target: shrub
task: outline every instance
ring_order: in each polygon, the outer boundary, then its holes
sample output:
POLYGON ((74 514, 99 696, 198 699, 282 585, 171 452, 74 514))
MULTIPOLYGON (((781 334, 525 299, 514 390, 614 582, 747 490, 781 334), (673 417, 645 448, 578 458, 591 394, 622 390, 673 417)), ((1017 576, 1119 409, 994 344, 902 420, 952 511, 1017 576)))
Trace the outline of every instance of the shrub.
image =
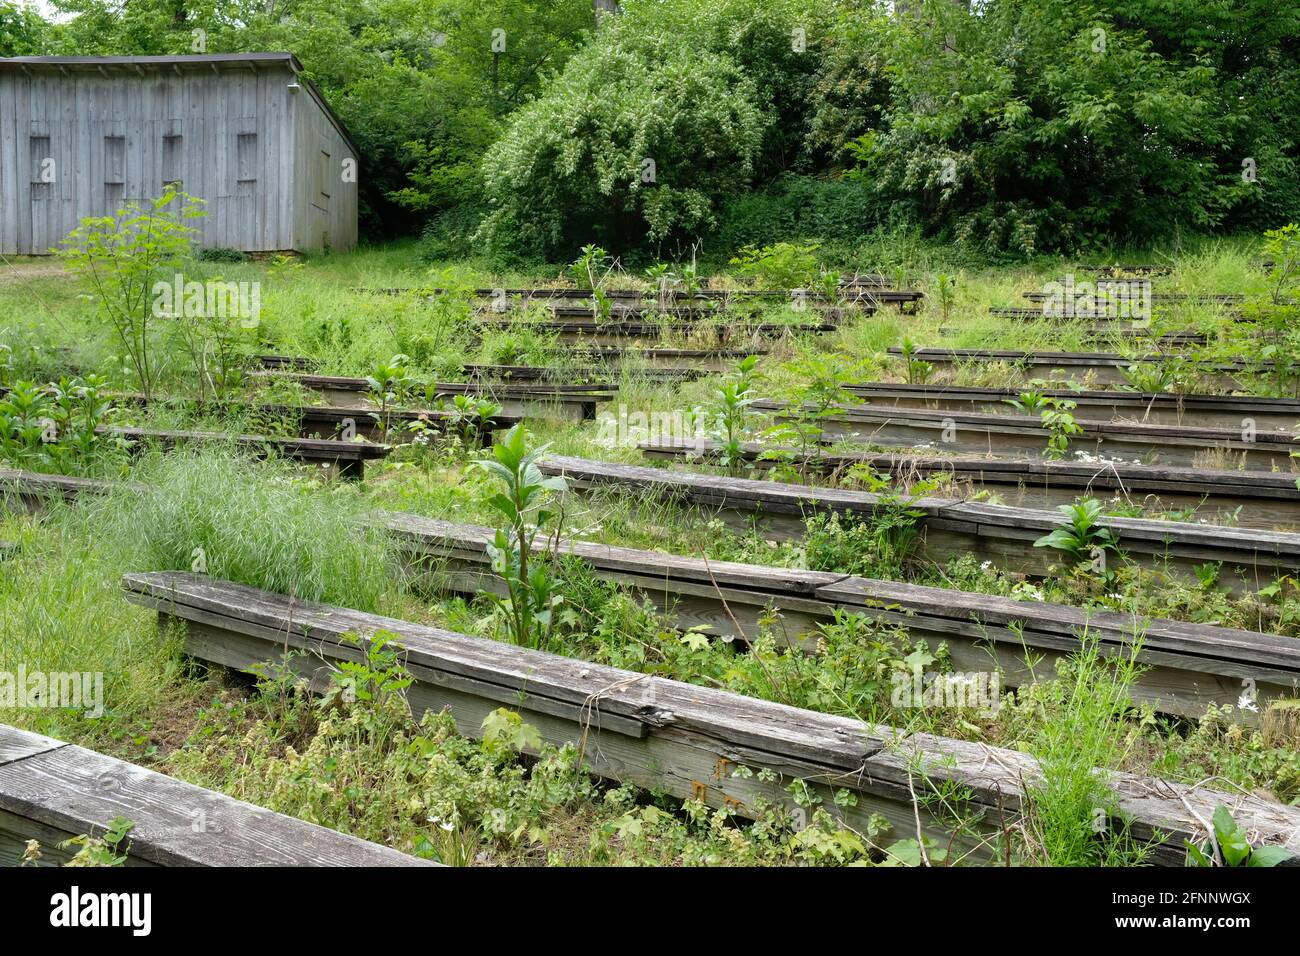
POLYGON ((765 129, 753 84, 730 58, 660 35, 639 37, 636 43, 622 43, 623 25, 614 22, 590 45, 574 57, 541 97, 519 110, 484 160, 485 190, 493 209, 479 232, 495 246, 543 254, 567 252, 592 239, 615 251, 646 241, 685 240, 715 226, 722 197, 749 183, 765 129))

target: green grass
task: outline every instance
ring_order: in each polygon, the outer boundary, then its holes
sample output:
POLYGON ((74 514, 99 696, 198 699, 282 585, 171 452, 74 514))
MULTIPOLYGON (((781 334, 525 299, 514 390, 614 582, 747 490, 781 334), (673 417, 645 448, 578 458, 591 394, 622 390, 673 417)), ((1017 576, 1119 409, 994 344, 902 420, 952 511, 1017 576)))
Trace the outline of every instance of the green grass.
MULTIPOLYGON (((500 618, 484 603, 409 592, 391 543, 363 520, 376 507, 402 509, 451 520, 488 523, 484 480, 459 447, 402 451, 369 469, 365 486, 317 481, 287 462, 255 462, 222 447, 163 455, 149 450, 122 475, 153 489, 58 505, 36 518, 0 515, 0 538, 22 546, 0 569, 0 667, 103 672, 109 713, 98 722, 55 710, 0 714, 0 719, 109 749, 262 803, 411 849, 430 839, 439 855, 484 851, 496 862, 717 863, 730 851, 751 862, 844 862, 807 854, 777 820, 778 843, 752 831, 744 844, 674 804, 621 788, 608 796, 585 784, 552 799, 531 785, 517 762, 490 761, 442 723, 402 731, 427 735, 443 763, 408 786, 390 780, 410 768, 403 755, 357 725, 323 727, 307 702, 270 699, 195 672, 151 615, 123 601, 118 582, 126 571, 190 570, 199 558, 210 575, 284 593, 501 638, 500 618), (490 820, 493 805, 543 822, 550 842, 502 836, 490 820), (401 814, 410 799, 458 816, 453 840, 401 814), (374 794, 363 813, 354 813, 324 770, 333 765, 374 794), (289 745, 311 753, 302 765, 285 756, 289 745)), ((880 674, 911 648, 905 631, 840 621, 823 636, 821 658, 793 652, 779 639, 760 636, 755 653, 681 638, 668 621, 578 566, 564 568, 570 617, 556 647, 565 653, 807 707, 1028 750, 1042 760, 1045 782, 1034 794, 1024 859, 1061 865, 1135 862, 1142 848, 1096 834, 1091 825, 1107 794, 1093 767, 1154 771, 1188 782, 1218 775, 1247 788, 1270 788, 1280 799, 1300 799, 1300 755, 1217 713, 1200 722, 1157 718, 1130 709, 1123 691, 1132 674, 1102 663, 1086 646, 1056 680, 1045 680, 988 718, 961 712, 898 713, 881 696, 880 674)), ((463 363, 592 364, 530 325, 474 338, 465 302, 368 294, 357 287, 516 286, 555 282, 561 266, 503 274, 473 261, 423 264, 412 242, 284 263, 195 264, 192 276, 263 283, 256 349, 312 356, 327 373, 361 375, 400 352, 425 376, 455 380, 463 363)), ((1057 260, 995 267, 902 234, 824 250, 826 262, 847 272, 903 270, 913 284, 932 294, 939 273, 955 276, 955 301, 946 320, 933 294, 913 316, 886 307, 825 336, 792 335, 764 344, 759 392, 766 397, 797 397, 806 360, 829 353, 863 379, 902 380, 901 364, 884 353, 907 337, 919 346, 1082 350, 1083 323, 1020 322, 987 315, 990 306, 1024 305, 1019 293, 1078 269, 1057 260)), ((708 511, 606 491, 566 502, 565 528, 588 540, 791 567, 817 566, 1000 594, 1020 594, 1020 582, 959 556, 945 567, 921 566, 888 551, 891 528, 818 529, 804 541, 772 542, 760 530, 733 534, 708 511)), ((47 260, 28 260, 0 273, 0 341, 10 348, 6 377, 45 380, 75 369, 107 373, 119 389, 132 387, 115 346, 75 281, 51 273, 47 260)), ((1104 593, 1067 573, 1039 585, 1046 600, 1296 633, 1283 599, 1230 601, 1211 589, 1125 576, 1104 593)), ((1175 272, 1156 281, 1167 291, 1254 292, 1264 288, 1253 239, 1212 240, 1173 250, 1118 250, 1094 262, 1174 261, 1175 272)), ((630 372, 611 376, 619 390, 607 412, 709 413, 716 378, 666 386, 630 372)), ((219 414, 160 407, 128 417, 151 427, 288 433, 288 426, 239 407, 219 414)), ((642 464, 636 447, 602 445, 597 423, 529 422, 535 441, 558 453, 642 464)), ((1161 311, 1157 328, 1221 331, 1223 315, 1213 307, 1187 304, 1161 311)), ((191 395, 189 373, 164 335, 158 345, 170 394, 191 395)), ((964 384, 1008 384, 1007 368, 971 366, 955 376, 964 384)), ((294 400, 304 395, 245 391, 250 401, 294 400)), ((804 318, 777 304, 761 316, 777 322, 804 318)))

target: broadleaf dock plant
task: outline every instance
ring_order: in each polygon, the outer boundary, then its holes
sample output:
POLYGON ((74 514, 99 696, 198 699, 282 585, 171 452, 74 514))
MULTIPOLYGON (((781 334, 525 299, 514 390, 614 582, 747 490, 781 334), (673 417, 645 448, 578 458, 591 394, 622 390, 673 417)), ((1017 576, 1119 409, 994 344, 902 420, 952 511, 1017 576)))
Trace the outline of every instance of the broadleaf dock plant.
POLYGON ((514 425, 499 443, 493 445, 490 455, 473 463, 500 481, 501 489, 489 493, 483 503, 504 518, 504 526, 498 527, 488 549, 494 571, 501 576, 506 586, 508 598, 501 604, 506 614, 507 630, 513 644, 545 650, 555 621, 555 610, 564 600, 558 592, 559 583, 547 560, 534 558, 533 547, 542 528, 559 514, 547 507, 552 496, 568 489, 565 480, 557 476, 544 476, 536 464, 548 445, 529 451, 527 434, 522 425, 514 425))

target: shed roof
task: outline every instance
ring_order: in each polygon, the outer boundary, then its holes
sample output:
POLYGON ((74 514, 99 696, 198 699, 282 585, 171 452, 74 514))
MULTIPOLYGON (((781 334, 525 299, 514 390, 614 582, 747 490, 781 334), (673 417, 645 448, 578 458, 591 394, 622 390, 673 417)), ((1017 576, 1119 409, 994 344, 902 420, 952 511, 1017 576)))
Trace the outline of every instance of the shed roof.
POLYGON ((161 70, 170 68, 176 71, 209 69, 213 71, 244 69, 256 70, 259 65, 287 67, 300 80, 359 159, 360 153, 346 128, 313 81, 304 76, 302 64, 292 52, 248 52, 244 53, 229 53, 147 56, 35 56, 0 58, 0 71, 57 70, 61 73, 76 70, 122 68, 140 72, 146 69, 161 70))

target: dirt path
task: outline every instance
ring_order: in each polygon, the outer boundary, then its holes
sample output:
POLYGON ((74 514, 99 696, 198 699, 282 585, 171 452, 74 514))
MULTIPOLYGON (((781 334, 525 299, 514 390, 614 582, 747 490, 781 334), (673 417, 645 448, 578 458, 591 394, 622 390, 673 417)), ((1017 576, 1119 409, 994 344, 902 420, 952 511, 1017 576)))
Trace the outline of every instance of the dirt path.
POLYGON ((69 278, 68 274, 60 262, 49 260, 29 260, 8 263, 0 262, 0 286, 23 281, 58 277, 69 278))

